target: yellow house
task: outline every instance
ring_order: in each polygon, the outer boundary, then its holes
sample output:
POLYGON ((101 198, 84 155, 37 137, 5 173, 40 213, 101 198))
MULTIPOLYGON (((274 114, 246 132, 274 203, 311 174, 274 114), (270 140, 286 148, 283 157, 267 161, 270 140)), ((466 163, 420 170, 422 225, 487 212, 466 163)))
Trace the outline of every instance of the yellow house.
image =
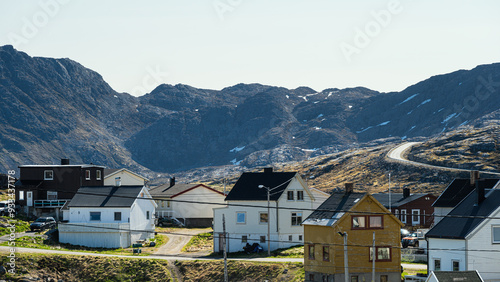
POLYGON ((375 281, 385 282, 390 281, 401 281, 400 228, 404 225, 370 194, 352 192, 352 186, 346 185, 346 192, 331 195, 326 201, 303 222, 304 228, 304 244, 305 250, 304 255, 305 281, 344 281, 346 271, 350 282, 365 281, 372 281, 372 272, 375 268, 375 281), (373 245, 375 245, 376 255, 375 264, 373 264, 372 255, 373 245), (347 255, 347 268, 344 260, 347 255), (347 252, 343 251, 346 245, 347 252))

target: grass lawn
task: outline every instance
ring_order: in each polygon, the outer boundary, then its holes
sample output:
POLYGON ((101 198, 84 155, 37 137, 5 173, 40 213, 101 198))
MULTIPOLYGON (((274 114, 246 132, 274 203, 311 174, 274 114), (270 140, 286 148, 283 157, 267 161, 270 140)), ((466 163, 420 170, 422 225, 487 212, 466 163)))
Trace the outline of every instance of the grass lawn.
POLYGON ((1 216, 0 219, 0 236, 1 236, 12 233, 11 232, 9 228, 11 224, 15 224, 16 233, 22 232, 30 230, 30 222, 21 219, 15 218, 11 218, 7 216, 1 216))
POLYGON ((206 233, 202 233, 192 237, 188 243, 183 247, 182 251, 185 252, 194 252, 207 251, 211 251, 213 248, 213 234, 212 232, 208 232, 206 233))

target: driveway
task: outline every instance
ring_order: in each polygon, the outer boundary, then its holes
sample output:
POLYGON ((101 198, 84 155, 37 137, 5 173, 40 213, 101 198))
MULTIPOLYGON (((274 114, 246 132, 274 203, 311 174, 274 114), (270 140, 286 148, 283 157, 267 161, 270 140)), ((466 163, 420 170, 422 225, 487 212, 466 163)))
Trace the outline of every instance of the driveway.
POLYGON ((168 234, 169 241, 164 245, 159 248, 153 255, 164 255, 169 256, 173 255, 177 256, 181 255, 190 256, 200 256, 207 255, 210 251, 198 253, 184 253, 180 250, 189 242, 192 237, 198 234, 209 232, 211 231, 210 227, 205 229, 178 229, 173 232, 168 234))

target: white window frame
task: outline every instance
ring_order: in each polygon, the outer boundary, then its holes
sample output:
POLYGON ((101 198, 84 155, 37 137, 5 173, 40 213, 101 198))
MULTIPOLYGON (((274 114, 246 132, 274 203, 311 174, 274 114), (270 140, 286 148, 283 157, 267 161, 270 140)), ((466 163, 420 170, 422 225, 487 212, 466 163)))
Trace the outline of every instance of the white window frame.
POLYGON ((24 201, 25 197, 24 199, 24 191, 19 191, 19 199, 20 201, 24 201))
POLYGON ((499 229, 499 236, 500 234, 500 225, 491 225, 491 236, 492 244, 500 244, 500 235, 498 239, 499 240, 495 240, 495 236, 494 236, 495 234, 494 229, 499 229))
POLYGON ((96 180, 101 180, 102 176, 102 174, 101 170, 97 169, 99 170, 96 170, 96 180))
POLYGON ((58 199, 57 194, 58 196, 58 192, 56 191, 47 191, 47 200, 56 200, 58 199))
POLYGON ((54 180, 54 174, 53 170, 44 170, 44 180, 54 180), (47 173, 50 173, 50 176, 47 176, 47 173))
POLYGON ((405 209, 401 209, 400 213, 401 217, 401 222, 406 224, 407 222, 407 210, 405 209))
POLYGON ((85 173, 85 180, 91 180, 91 171, 90 170, 86 170, 85 173))
POLYGON ((395 209, 394 212, 395 217, 399 219, 399 210, 397 209, 395 209))
POLYGON ((442 269, 442 262, 441 258, 434 258, 433 261, 434 262, 433 267, 433 271, 441 271, 442 269), (436 262, 439 261, 440 263, 440 268, 438 269, 436 269, 436 262))
POLYGON ((246 224, 246 212, 245 212, 239 211, 241 212, 236 212, 236 224, 246 224), (244 218, 243 222, 240 222, 239 219, 239 215, 242 214, 243 216, 243 220, 244 218))
POLYGON ((302 190, 297 190, 297 197, 296 195, 297 201, 304 201, 304 191, 302 190), (298 196, 301 195, 301 197, 298 196))
POLYGON ((258 218, 259 224, 266 225, 268 224, 269 220, 269 214, 266 212, 259 212, 259 220, 258 218), (261 221, 261 216, 262 214, 266 214, 268 215, 267 220, 266 222, 261 221))
POLYGON ((460 271, 460 260, 456 259, 452 259, 451 262, 451 271, 460 271), (453 267, 454 262, 457 262, 458 264, 458 270, 454 270, 453 267))
POLYGON ((291 218, 290 216, 291 221, 291 223, 290 221, 292 227, 295 226, 301 226, 301 224, 303 220, 303 212, 301 211, 297 211, 295 212, 291 212, 291 218), (296 223, 299 223, 295 225, 294 226, 293 222, 294 215, 295 213, 296 223), (297 221, 297 220, 300 216, 300 222, 297 221))
POLYGON ((121 222, 122 218, 122 212, 114 212, 114 221, 118 221, 121 222), (117 219, 117 216, 118 214, 120 219, 117 219))
POLYGON ((411 212, 411 217, 412 225, 416 225, 415 224, 419 225, 420 223, 420 209, 412 209, 411 212), (416 214, 418 220, 416 221, 415 222, 414 218, 416 214), (414 212, 417 212, 415 215, 414 212))
POLYGON ((89 221, 101 221, 102 215, 100 211, 90 211, 89 214, 89 221), (92 214, 98 215, 99 217, 99 219, 92 219, 92 214))
POLYGON ((294 201, 295 199, 295 195, 294 190, 290 190, 288 191, 287 192, 287 201, 294 201), (290 196, 291 194, 291 198, 290 200, 290 196))

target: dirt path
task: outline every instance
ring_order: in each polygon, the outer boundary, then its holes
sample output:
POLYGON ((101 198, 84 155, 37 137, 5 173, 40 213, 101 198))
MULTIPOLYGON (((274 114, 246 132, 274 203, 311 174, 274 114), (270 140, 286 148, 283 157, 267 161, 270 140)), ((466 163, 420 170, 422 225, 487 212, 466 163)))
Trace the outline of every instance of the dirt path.
MULTIPOLYGON (((157 255, 175 255, 188 254, 186 253, 182 253, 182 249, 189 241, 193 236, 201 233, 210 232, 211 229, 179 229, 172 233, 167 235, 169 237, 169 241, 164 245, 157 250, 154 254, 157 255)), ((189 253, 189 256, 198 255, 202 255, 204 254, 193 253, 189 253)))

